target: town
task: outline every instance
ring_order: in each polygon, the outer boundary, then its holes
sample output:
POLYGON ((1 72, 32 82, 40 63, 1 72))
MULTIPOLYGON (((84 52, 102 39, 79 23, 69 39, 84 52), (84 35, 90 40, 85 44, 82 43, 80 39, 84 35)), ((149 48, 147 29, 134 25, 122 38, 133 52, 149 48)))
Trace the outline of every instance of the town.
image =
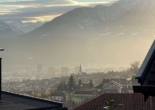
POLYGON ((24 95, 46 99, 51 101, 55 101, 59 102, 64 103, 64 107, 70 108, 71 109, 91 99, 104 93, 133 93, 133 90, 132 85, 138 85, 138 81, 136 79, 135 81, 135 76, 138 70, 140 65, 138 61, 134 61, 136 62, 131 63, 129 67, 125 70, 117 71, 99 72, 95 73, 89 73, 82 71, 82 66, 76 66, 74 69, 74 74, 72 70, 70 76, 69 74, 70 70, 66 67, 62 67, 59 71, 62 73, 60 74, 56 74, 56 69, 53 67, 48 68, 48 70, 44 70, 41 64, 36 65, 36 70, 32 71, 34 73, 30 73, 30 70, 28 71, 25 70, 17 72, 18 74, 13 73, 3 74, 3 82, 2 89, 9 92, 16 93, 24 95), (29 77, 33 75, 31 74, 35 75, 33 77, 29 77))

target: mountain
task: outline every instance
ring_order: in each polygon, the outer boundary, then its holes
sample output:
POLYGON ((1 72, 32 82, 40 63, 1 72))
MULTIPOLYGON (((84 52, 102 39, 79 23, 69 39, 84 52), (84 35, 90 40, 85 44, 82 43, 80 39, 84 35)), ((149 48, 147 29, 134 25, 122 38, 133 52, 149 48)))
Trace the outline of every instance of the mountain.
POLYGON ((46 23, 34 30, 28 33, 14 38, 3 45, 2 44, 7 41, 0 40, 0 46, 7 48, 10 52, 12 49, 11 56, 13 60, 10 61, 20 64, 34 65, 35 64, 40 63, 48 65, 74 65, 81 62, 86 65, 94 64, 102 66, 106 64, 122 64, 126 65, 131 63, 134 61, 142 61, 144 58, 155 36, 155 24, 154 20, 155 16, 155 0, 121 0, 109 6, 99 5, 93 8, 89 7, 84 7, 75 9, 68 12, 46 23))
POLYGON ((37 28, 43 24, 43 22, 39 22, 33 23, 31 22, 23 23, 19 20, 16 20, 9 23, 6 23, 2 21, 0 21, 0 38, 8 38, 18 36, 29 32, 37 28))
POLYGON ((131 9, 137 5, 140 1, 141 0, 121 0, 110 6, 100 5, 99 5, 93 8, 87 7, 78 8, 68 12, 64 14, 45 24, 44 25, 28 34, 28 36, 38 37, 40 38, 47 37, 67 36, 78 36, 76 37, 85 36, 90 36, 87 31, 94 32, 90 34, 93 35, 100 33, 97 31, 103 31, 100 29, 106 27, 104 26, 105 24, 117 19, 121 16, 127 11, 131 9), (79 34, 74 34, 77 33, 79 34))
POLYGON ((15 20, 9 23, 10 26, 19 30, 25 33, 31 32, 33 30, 39 27, 45 23, 43 22, 38 22, 32 23, 34 22, 28 22, 24 23, 19 20, 15 20))
POLYGON ((9 25, 6 23, 2 21, 0 21, 0 38, 8 38, 22 34, 24 33, 15 28, 13 28, 9 25))

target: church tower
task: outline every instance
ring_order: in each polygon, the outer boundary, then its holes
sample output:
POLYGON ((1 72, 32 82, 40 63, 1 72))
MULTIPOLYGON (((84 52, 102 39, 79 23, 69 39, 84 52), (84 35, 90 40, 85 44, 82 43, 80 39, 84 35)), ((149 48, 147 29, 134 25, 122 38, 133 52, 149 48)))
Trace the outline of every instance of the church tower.
POLYGON ((82 70, 81 65, 80 63, 79 73, 77 74, 82 75, 82 70))

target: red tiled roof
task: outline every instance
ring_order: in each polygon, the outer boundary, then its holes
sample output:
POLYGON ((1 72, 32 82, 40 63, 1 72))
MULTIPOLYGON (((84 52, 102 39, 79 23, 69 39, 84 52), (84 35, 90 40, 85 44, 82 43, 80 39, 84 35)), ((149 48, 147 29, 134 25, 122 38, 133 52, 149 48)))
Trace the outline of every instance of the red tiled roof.
POLYGON ((105 105, 106 105, 105 101, 114 100, 115 104, 124 104, 124 106, 122 106, 114 110, 155 110, 155 97, 150 96, 145 102, 144 99, 144 95, 140 93, 132 93, 134 94, 128 93, 105 93, 107 94, 103 94, 83 104, 73 109, 74 110, 104 110, 103 107, 105 105))

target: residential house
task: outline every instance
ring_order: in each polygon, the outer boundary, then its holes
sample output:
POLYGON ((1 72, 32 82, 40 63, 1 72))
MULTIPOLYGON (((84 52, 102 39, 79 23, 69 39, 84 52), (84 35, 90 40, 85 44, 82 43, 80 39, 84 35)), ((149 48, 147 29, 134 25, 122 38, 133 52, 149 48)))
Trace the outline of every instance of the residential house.
POLYGON ((127 93, 127 85, 124 85, 112 80, 111 82, 110 80, 110 82, 103 85, 102 88, 102 93, 127 93))
POLYGON ((74 91, 72 94, 72 102, 76 103, 77 104, 82 104, 80 103, 84 102, 84 100, 91 98, 93 98, 95 96, 94 91, 74 91))
POLYGON ((65 102, 66 101, 66 97, 65 93, 57 92, 53 93, 50 95, 50 100, 58 102, 65 102))
POLYGON ((128 92, 129 84, 127 81, 128 80, 122 79, 111 79, 109 82, 105 83, 103 83, 95 87, 96 94, 111 93, 127 93, 128 92))
POLYGON ((87 91, 91 90, 90 85, 85 83, 82 83, 80 89, 81 90, 89 90, 87 91))

